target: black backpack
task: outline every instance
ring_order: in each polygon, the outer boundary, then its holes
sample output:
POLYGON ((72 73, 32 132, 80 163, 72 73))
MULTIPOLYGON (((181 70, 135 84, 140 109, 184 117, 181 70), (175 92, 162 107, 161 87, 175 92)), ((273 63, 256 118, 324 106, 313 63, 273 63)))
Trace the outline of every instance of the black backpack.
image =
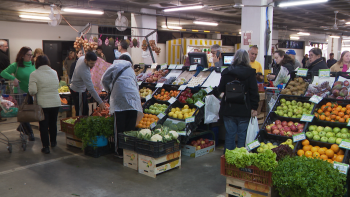
POLYGON ((247 104, 246 101, 246 93, 244 84, 236 78, 235 80, 230 82, 226 84, 225 101, 229 103, 242 104, 247 104))

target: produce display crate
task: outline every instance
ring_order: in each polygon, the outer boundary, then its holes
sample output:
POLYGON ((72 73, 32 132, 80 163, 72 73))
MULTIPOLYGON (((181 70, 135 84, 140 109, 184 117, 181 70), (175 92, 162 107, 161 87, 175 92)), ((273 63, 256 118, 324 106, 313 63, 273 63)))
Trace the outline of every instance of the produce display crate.
POLYGON ((123 150, 123 165, 126 167, 128 167, 135 170, 138 170, 138 154, 136 152, 124 149, 123 150))
MULTIPOLYGON (((309 85, 311 84, 313 80, 313 75, 312 77, 311 73, 307 73, 309 74, 305 77, 300 77, 303 78, 304 81, 309 83, 309 85)), ((296 76, 292 78, 293 77, 291 77, 285 86, 286 87, 288 86, 290 82, 294 80, 295 77, 299 77, 301 76, 296 76)), ((303 94, 297 96, 304 96, 308 88, 308 87, 307 85, 305 92, 304 90, 303 94)), ((294 95, 285 95, 288 96, 296 96, 294 95)))
POLYGON ((272 173, 267 171, 260 170, 260 169, 254 166, 249 166, 245 168, 237 168, 236 166, 229 164, 226 163, 225 157, 223 154, 221 157, 221 167, 220 172, 221 170, 221 175, 223 175, 227 177, 231 177, 242 180, 254 183, 261 185, 270 186, 272 186, 272 173))
MULTIPOLYGON (((160 94, 162 89, 165 89, 165 91, 169 91, 174 90, 178 91, 179 87, 178 85, 170 85, 164 84, 163 87, 159 88, 158 87, 152 95, 152 97, 155 95, 160 94)), ((181 92, 180 90, 180 93, 175 97, 173 97, 177 99, 179 96, 181 92)), ((155 99, 158 103, 158 101, 161 102, 163 101, 161 100, 155 99)))
MULTIPOLYGON (((328 98, 323 98, 319 103, 315 105, 314 111, 315 111, 323 105, 324 105, 328 102, 336 103, 341 106, 344 107, 349 104, 350 104, 350 100, 340 100, 328 98)), ((347 122, 343 123, 337 122, 324 121, 320 120, 315 117, 314 116, 314 120, 316 124, 325 125, 332 127, 345 127, 347 126, 347 122)))
POLYGON ((125 149, 126 150, 135 151, 136 149, 136 139, 138 138, 126 135, 123 133, 118 133, 118 140, 119 148, 125 149))
MULTIPOLYGON (((273 135, 268 135, 265 131, 261 130, 260 130, 255 139, 257 139, 260 143, 263 142, 266 144, 268 143, 272 143, 273 145, 277 145, 277 146, 284 142, 286 142, 287 139, 291 139, 292 138, 287 138, 283 136, 273 135)), ((255 153, 257 152, 257 148, 256 148, 251 151, 251 152, 255 153)))
POLYGON ((261 197, 265 196, 270 197, 275 197, 279 196, 277 192, 275 191, 273 187, 260 185, 252 182, 244 181, 240 180, 236 178, 227 177, 226 180, 226 197, 236 196, 253 197, 261 197))
MULTIPOLYGON (((299 118, 297 118, 283 117, 276 114, 275 112, 277 109, 277 107, 281 105, 280 100, 282 99, 286 99, 286 101, 290 101, 294 100, 298 102, 304 102, 302 103, 308 102, 306 103, 314 104, 308 100, 310 99, 309 97, 305 97, 289 95, 281 95, 281 93, 278 97, 276 102, 274 106, 271 111, 271 113, 274 113, 277 117, 282 118, 287 118, 289 122, 290 121, 294 121, 292 122, 299 121, 299 118)), ((316 106, 316 104, 312 110, 312 114, 313 114, 316 106)))
MULTIPOLYGON (((157 82, 153 82, 153 83, 146 82, 146 78, 145 80, 143 80, 142 84, 150 84, 154 85, 158 83, 158 79, 157 82)), ((167 70, 169 72, 164 76, 162 77, 165 77, 169 74, 171 70, 165 69, 163 71, 167 70)), ((161 69, 160 70, 160 65, 158 65, 156 71, 160 71, 161 69)), ((155 75, 154 74, 154 72, 153 72, 151 76, 155 75)))
MULTIPOLYGON (((321 142, 317 141, 309 140, 310 144, 310 145, 314 146, 325 147, 329 150, 332 144, 328 143, 321 142)), ((342 162, 342 163, 349 164, 349 153, 350 151, 346 149, 342 148, 339 148, 344 151, 344 158, 342 162)), ((299 149, 302 149, 303 145, 302 146, 302 141, 298 141, 295 147, 295 152, 296 154, 299 149)))
POLYGON ((164 113, 167 114, 169 110, 170 104, 168 101, 160 101, 156 100, 153 96, 151 99, 144 103, 144 105, 142 106, 144 112, 145 114, 146 112, 144 110, 147 109, 149 109, 150 106, 156 103, 162 104, 166 104, 168 106, 164 113))
POLYGON ((59 97, 63 99, 64 97, 67 101, 67 104, 65 105, 73 105, 73 101, 72 97, 70 93, 65 94, 61 93, 63 94, 58 94, 61 96, 59 97))
POLYGON ((60 120, 61 127, 61 131, 67 133, 65 134, 69 134, 74 135, 74 128, 75 124, 79 121, 80 118, 84 118, 86 116, 79 116, 77 117, 73 117, 73 118, 77 118, 77 119, 74 124, 70 124, 63 121, 65 121, 69 119, 70 119, 72 118, 67 118, 63 119, 60 120))
MULTIPOLYGON (((146 83, 142 83, 139 87, 139 91, 140 90, 144 87, 145 87, 150 89, 154 92, 151 94, 152 98, 155 91, 157 88, 156 89, 155 84, 146 83)), ((145 97, 141 97, 141 100, 145 101, 146 100, 145 97)))
MULTIPOLYGON (((181 150, 183 155, 192 157, 194 158, 202 156, 210 153, 215 151, 215 140, 214 143, 212 146, 211 146, 198 150, 195 149, 197 148, 191 145, 181 145, 181 150)), ((213 141, 213 140, 209 140, 212 141, 213 141)))
POLYGON ((115 147, 114 146, 113 144, 107 144, 106 146, 100 147, 96 147, 88 146, 84 148, 84 154, 92 157, 97 158, 101 156, 102 156, 112 153, 111 150, 110 146, 111 146, 115 147))
MULTIPOLYGON (((193 104, 184 104, 178 101, 178 100, 176 101, 171 105, 170 105, 168 109, 168 113, 167 114, 171 112, 171 108, 172 109, 177 107, 181 109, 186 105, 188 105, 190 109, 195 108, 197 111, 198 107, 193 104)), ((171 117, 168 118, 180 121, 185 121, 184 119, 180 119, 171 117)), ((202 108, 204 108, 203 106, 202 108)))
POLYGON ((180 144, 175 141, 175 140, 164 143, 162 142, 155 142, 138 139, 136 139, 136 145, 135 152, 142 155, 149 156, 153 158, 158 158, 162 156, 170 154, 180 150, 180 144))

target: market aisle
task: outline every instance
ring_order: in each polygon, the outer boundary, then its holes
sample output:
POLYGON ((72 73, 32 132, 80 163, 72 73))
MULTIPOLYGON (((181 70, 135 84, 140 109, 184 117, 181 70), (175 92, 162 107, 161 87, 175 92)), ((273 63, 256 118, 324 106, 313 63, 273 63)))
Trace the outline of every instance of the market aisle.
MULTIPOLYGON (((97 159, 83 155, 79 149, 71 148, 67 148, 64 141, 64 133, 59 132, 58 137, 58 146, 51 150, 51 154, 45 155, 40 152, 41 146, 40 138, 36 137, 36 142, 29 142, 27 151, 23 152, 18 146, 14 146, 14 150, 12 154, 8 153, 5 145, 0 144, 0 191, 2 197, 31 196, 39 197, 43 196, 58 197, 79 195, 83 197, 107 197, 111 196, 136 197, 143 196, 156 197, 189 196, 194 197, 198 196, 215 197, 225 192, 225 178, 220 175, 220 158, 222 149, 198 158, 190 158, 183 155, 182 165, 182 169, 175 169, 164 173, 160 175, 155 179, 143 175, 129 168, 122 166, 122 160, 117 158, 112 155, 108 155, 97 159)), ((12 138, 18 136, 17 131, 10 131, 5 133, 12 138)), ((36 136, 39 136, 38 130, 34 130, 36 136)))

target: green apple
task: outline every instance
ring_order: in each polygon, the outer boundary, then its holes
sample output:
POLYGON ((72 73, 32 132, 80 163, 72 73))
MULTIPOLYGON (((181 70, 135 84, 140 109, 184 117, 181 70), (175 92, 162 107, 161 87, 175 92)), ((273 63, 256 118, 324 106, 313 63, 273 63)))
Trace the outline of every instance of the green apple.
POLYGON ((297 105, 297 101, 293 100, 292 100, 291 104, 293 105, 297 105))
POLYGON ((342 133, 341 136, 342 139, 347 139, 348 137, 349 136, 345 133, 342 133))
POLYGON ((285 144, 292 145, 293 142, 292 139, 287 139, 286 142, 287 143, 285 144))
POLYGON ((297 106, 300 107, 304 106, 303 105, 303 103, 299 101, 298 103, 297 101, 297 106))
POLYGON ((283 114, 283 117, 288 117, 288 115, 287 114, 283 114))
POLYGON ((280 101, 282 103, 286 103, 286 101, 283 97, 280 101))
POLYGON ((261 141, 260 146, 265 145, 265 144, 266 143, 262 142, 261 141))
POLYGON ((315 131, 317 127, 314 125, 310 125, 309 127, 309 131, 315 131))
POLYGON ((277 109, 278 110, 283 110, 283 107, 282 106, 278 106, 277 109))
POLYGON ((297 118, 297 116, 295 115, 293 115, 292 118, 297 118))
POLYGON ((266 145, 260 146, 265 150, 269 149, 269 146, 265 144, 266 145))
POLYGON ((285 104, 287 105, 291 105, 291 102, 290 101, 286 101, 285 104))
POLYGON ((300 119, 302 116, 302 114, 298 114, 297 117, 298 118, 300 119))
POLYGON ((306 138, 313 139, 313 135, 314 136, 312 132, 309 131, 304 134, 308 137, 306 138))
POLYGON ((342 133, 348 133, 349 131, 349 129, 347 128, 343 128, 339 131, 342 133))
POLYGON ((326 132, 322 131, 320 131, 319 134, 320 137, 325 137, 326 136, 326 132))
POLYGON ((328 138, 326 137, 321 137, 321 140, 319 141, 324 142, 328 142, 328 138))
POLYGON ((264 152, 264 149, 260 146, 257 150, 258 153, 260 153, 264 152))
POLYGON ((306 109, 309 109, 310 105, 309 103, 305 103, 303 104, 306 109))
POLYGON ((292 112, 288 112, 287 116, 288 114, 288 117, 292 117, 293 115, 293 113, 292 112))
POLYGON ((336 133, 336 135, 334 135, 338 138, 341 138, 342 134, 343 133, 336 133))
POLYGON ((328 143, 332 143, 332 144, 336 142, 336 138, 335 137, 332 137, 328 138, 328 143))
POLYGON ((320 141, 320 136, 318 135, 314 135, 313 138, 313 140, 318 141, 320 141))
POLYGON ((319 132, 315 130, 313 131, 312 132, 314 136, 319 134, 319 132))
POLYGON ((332 128, 328 126, 327 125, 324 129, 324 131, 328 133, 328 132, 332 132, 332 128))
POLYGON ((338 127, 334 127, 333 130, 334 133, 336 133, 340 132, 340 128, 338 127))
POLYGON ((324 127, 320 126, 318 126, 316 130, 319 132, 324 130, 324 127))
POLYGON ((334 133, 330 132, 327 132, 326 135, 326 137, 331 138, 329 137, 334 137, 335 136, 334 133))
POLYGON ((340 144, 342 142, 342 138, 337 138, 336 141, 337 144, 340 144))

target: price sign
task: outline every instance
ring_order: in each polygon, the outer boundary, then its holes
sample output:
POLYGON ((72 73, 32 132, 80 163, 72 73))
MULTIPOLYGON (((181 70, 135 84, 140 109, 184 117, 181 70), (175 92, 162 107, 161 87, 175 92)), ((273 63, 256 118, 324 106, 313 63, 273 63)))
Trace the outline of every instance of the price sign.
POLYGON ((156 87, 163 87, 164 83, 157 83, 156 87))
POLYGON ((340 173, 347 174, 348 168, 349 170, 349 165, 347 164, 342 163, 334 161, 334 165, 333 163, 335 169, 338 169, 340 173))
POLYGON ((343 139, 339 145, 339 147, 344 148, 350 150, 350 140, 343 139))
POLYGON ((348 127, 350 127, 350 118, 347 124, 348 127))
POLYGON ((170 64, 169 67, 169 69, 176 69, 176 64, 170 64))
POLYGON ((185 90, 187 86, 188 85, 181 85, 178 90, 185 90))
POLYGON ((213 89, 210 85, 209 87, 204 90, 209 94, 213 89))
POLYGON ((165 117, 165 114, 163 113, 161 113, 156 116, 160 119, 161 119, 165 117))
POLYGON ((176 100, 176 98, 172 97, 167 101, 171 104, 173 104, 176 100))
POLYGON ((314 117, 314 115, 304 114, 303 114, 300 120, 300 121, 307 122, 312 122, 312 121, 314 117))
POLYGON ((306 138, 304 133, 300 133, 300 134, 293 135, 293 142, 295 142, 300 141, 306 139, 306 138))
POLYGON ((330 69, 320 69, 319 72, 319 77, 330 77, 330 69))
POLYGON ((207 71, 209 69, 207 68, 206 68, 201 71, 207 71))
POLYGON ((205 103, 201 101, 198 101, 194 104, 199 108, 203 107, 205 103))
POLYGON ((138 83, 138 85, 140 85, 142 84, 142 81, 140 81, 136 83, 138 83))
POLYGON ((189 71, 193 71, 197 69, 197 65, 191 65, 189 69, 189 71))
POLYGON ((177 135, 186 136, 186 132, 184 131, 178 131, 177 133, 179 134, 177 135))
POLYGON ((176 69, 182 69, 183 65, 184 64, 180 64, 176 66, 176 69))
POLYGON ((314 103, 317 104, 323 99, 322 97, 315 95, 313 95, 309 100, 309 101, 314 103))
POLYGON ((156 126, 156 122, 153 122, 150 126, 151 130, 152 129, 156 126))
POLYGON ((303 77, 307 76, 308 70, 309 69, 304 69, 300 68, 297 70, 297 74, 295 75, 299 76, 303 76, 303 77))
POLYGON ((156 68, 158 64, 156 63, 152 63, 151 67, 152 69, 156 69, 156 68))
POLYGON ((191 123, 195 121, 195 117, 193 116, 190 117, 185 119, 185 123, 188 124, 186 123, 191 123))
POLYGON ((152 95, 150 94, 148 95, 147 95, 145 99, 146 99, 146 101, 150 100, 152 97, 152 95))
POLYGON ((167 69, 167 64, 162 64, 161 66, 161 70, 167 69))
POLYGON ((191 130, 188 130, 187 135, 188 133, 188 137, 191 133, 191 130))
POLYGON ((248 144, 247 145, 248 151, 250 151, 260 146, 260 144, 258 140, 256 140, 248 144))

